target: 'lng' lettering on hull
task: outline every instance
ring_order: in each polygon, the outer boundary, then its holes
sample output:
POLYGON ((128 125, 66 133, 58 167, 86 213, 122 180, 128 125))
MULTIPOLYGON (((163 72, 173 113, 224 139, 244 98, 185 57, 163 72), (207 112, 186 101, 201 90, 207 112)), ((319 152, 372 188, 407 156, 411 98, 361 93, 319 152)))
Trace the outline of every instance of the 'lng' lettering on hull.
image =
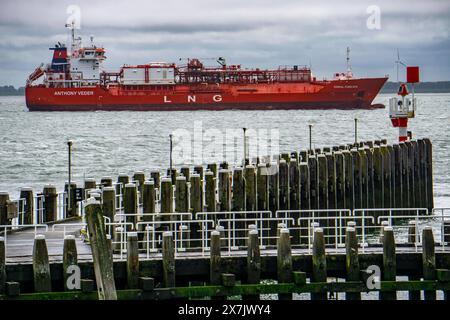
MULTIPOLYGON (((189 103, 196 103, 196 96, 194 95, 188 95, 186 101, 189 103)), ((217 102, 215 103, 222 102, 222 96, 220 95, 214 95, 212 98, 212 102, 217 102)), ((166 103, 172 103, 172 100, 169 98, 171 97, 164 96, 163 102, 166 103)))

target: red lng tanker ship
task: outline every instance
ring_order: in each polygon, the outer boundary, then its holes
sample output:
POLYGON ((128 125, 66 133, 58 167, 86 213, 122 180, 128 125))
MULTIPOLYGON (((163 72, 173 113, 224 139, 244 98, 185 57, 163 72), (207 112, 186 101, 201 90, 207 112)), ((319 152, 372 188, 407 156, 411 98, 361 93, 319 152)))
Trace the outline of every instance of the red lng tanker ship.
POLYGON ((318 80, 312 74, 310 68, 303 66, 281 66, 274 70, 252 69, 245 69, 238 65, 227 65, 225 59, 217 58, 218 67, 207 67, 198 59, 188 59, 186 64, 178 66, 174 63, 156 62, 136 66, 123 65, 118 72, 112 73, 103 71, 102 63, 105 59, 105 49, 94 45, 92 36, 89 46, 82 46, 80 37, 75 37, 73 26, 68 25, 71 29, 72 41, 70 52, 64 44, 59 43, 52 48, 53 56, 51 64, 39 66, 28 78, 26 88, 26 103, 29 111, 68 111, 125 110, 148 111, 256 109, 264 110, 291 109, 344 109, 385 107, 381 105, 372 105, 373 100, 387 80, 387 77, 373 78, 353 78, 349 62, 349 50, 347 50, 347 72, 334 74, 334 80, 318 80))

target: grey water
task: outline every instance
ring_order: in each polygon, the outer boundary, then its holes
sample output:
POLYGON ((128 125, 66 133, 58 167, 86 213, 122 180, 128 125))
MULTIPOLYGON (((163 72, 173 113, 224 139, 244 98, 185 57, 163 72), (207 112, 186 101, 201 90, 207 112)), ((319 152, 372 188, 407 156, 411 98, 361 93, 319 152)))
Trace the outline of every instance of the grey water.
MULTIPOLYGON (((259 129, 278 130, 280 153, 309 148, 309 123, 313 123, 313 148, 354 142, 354 118, 358 118, 358 140, 370 140, 386 138, 390 144, 398 141, 398 130, 392 126, 388 116, 388 109, 364 110, 300 110, 278 111, 236 111, 131 112, 27 112, 23 96, 12 97, 0 97, 0 191, 9 192, 12 198, 18 198, 20 187, 31 186, 37 193, 47 183, 55 184, 60 191, 67 179, 67 139, 73 140, 73 179, 81 185, 86 176, 99 180, 103 175, 115 177, 120 173, 132 173, 139 170, 147 172, 151 169, 165 170, 169 165, 169 134, 181 129, 193 132, 194 122, 200 123, 203 131, 217 129, 225 134, 226 130, 259 129)), ((435 207, 450 207, 450 94, 418 94, 419 105, 415 118, 410 120, 409 127, 414 137, 420 138, 429 137, 433 144, 435 207)), ((380 94, 373 103, 387 104, 391 95, 380 94)))

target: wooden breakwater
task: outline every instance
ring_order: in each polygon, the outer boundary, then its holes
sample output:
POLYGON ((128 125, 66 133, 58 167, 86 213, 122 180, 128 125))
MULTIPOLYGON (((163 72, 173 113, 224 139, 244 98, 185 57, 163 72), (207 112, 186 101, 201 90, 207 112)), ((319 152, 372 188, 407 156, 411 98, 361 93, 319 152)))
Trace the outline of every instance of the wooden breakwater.
POLYGON ((192 168, 184 166, 179 169, 168 169, 166 177, 155 169, 147 176, 139 170, 131 177, 124 174, 119 175, 116 182, 110 177, 103 177, 99 183, 92 179, 85 179, 83 188, 79 188, 73 181, 70 186, 71 197, 67 197, 68 183, 65 187, 66 192, 60 198, 54 185, 46 185, 41 193, 34 195, 31 188, 22 188, 19 200, 11 201, 7 193, 0 193, 0 225, 6 225, 19 216, 23 224, 36 223, 47 223, 57 220, 59 211, 64 211, 64 218, 76 217, 79 213, 79 201, 92 197, 103 200, 106 215, 112 219, 117 211, 128 213, 155 213, 237 211, 258 211, 297 210, 379 208, 427 208, 429 213, 433 207, 433 186, 432 145, 430 139, 420 139, 391 145, 385 140, 370 141, 311 150, 304 150, 280 154, 279 159, 257 158, 252 163, 247 159, 247 166, 231 168, 227 162, 207 164, 206 168, 199 165, 192 168))
POLYGON ((63 252, 64 259, 62 264, 49 264, 45 236, 36 236, 34 243, 32 266, 22 266, 5 265, 4 240, 0 240, 0 299, 172 299, 176 298, 195 299, 241 296, 244 300, 259 300, 262 294, 273 294, 284 300, 292 299, 294 293, 309 293, 312 300, 323 300, 335 298, 334 293, 345 293, 345 299, 359 300, 365 292, 373 292, 376 298, 387 300, 397 300, 397 291, 408 291, 408 299, 415 300, 421 298, 421 291, 425 300, 436 300, 438 290, 446 300, 450 289, 450 250, 436 252, 432 228, 426 227, 421 232, 422 246, 417 252, 403 250, 396 246, 393 229, 389 225, 382 229, 382 252, 361 252, 355 227, 346 227, 344 254, 331 254, 326 251, 323 229, 319 228, 314 229, 312 254, 296 254, 291 247, 289 230, 283 227, 279 229, 275 255, 260 254, 257 230, 248 231, 246 254, 228 258, 220 248, 221 235, 217 230, 210 233, 211 249, 206 257, 181 259, 175 257, 173 233, 164 232, 162 254, 157 259, 143 260, 138 253, 136 233, 129 233, 127 240, 129 244, 125 261, 112 263, 111 243, 104 230, 101 207, 98 203, 91 203, 87 209, 87 219, 91 231, 89 234, 93 249, 93 263, 77 263, 77 247, 72 236, 65 237, 63 252), (68 279, 76 268, 81 268, 78 281, 68 279), (381 282, 374 281, 373 275, 380 276, 381 282), (380 274, 371 274, 377 267, 380 274), (399 281, 398 276, 409 277, 399 281), (338 282, 332 278, 339 278, 338 282))

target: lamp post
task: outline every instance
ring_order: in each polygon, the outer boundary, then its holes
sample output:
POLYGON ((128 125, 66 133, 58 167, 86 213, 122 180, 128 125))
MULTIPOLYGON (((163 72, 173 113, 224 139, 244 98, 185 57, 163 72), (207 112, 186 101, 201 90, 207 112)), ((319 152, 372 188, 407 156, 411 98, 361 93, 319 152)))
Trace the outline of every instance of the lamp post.
POLYGON ((243 128, 243 138, 244 154, 244 168, 247 164, 247 160, 246 162, 247 155, 247 151, 246 138, 246 132, 247 128, 243 128))
POLYGON ((67 206, 69 213, 71 210, 71 166, 72 148, 73 142, 72 140, 68 140, 67 142, 68 148, 68 192, 68 201, 67 206))
POLYGON ((312 152, 312 130, 313 124, 310 123, 309 126, 309 148, 311 154, 312 152))
POLYGON ((172 145, 172 141, 173 135, 171 134, 169 134, 170 142, 170 152, 169 159, 170 163, 169 164, 170 169, 170 173, 171 179, 173 174, 172 159, 172 149, 173 151, 172 145))
POLYGON ((358 145, 357 129, 357 124, 358 120, 356 117, 354 120, 354 128, 355 142, 355 146, 356 148, 358 147, 357 143, 358 145))

